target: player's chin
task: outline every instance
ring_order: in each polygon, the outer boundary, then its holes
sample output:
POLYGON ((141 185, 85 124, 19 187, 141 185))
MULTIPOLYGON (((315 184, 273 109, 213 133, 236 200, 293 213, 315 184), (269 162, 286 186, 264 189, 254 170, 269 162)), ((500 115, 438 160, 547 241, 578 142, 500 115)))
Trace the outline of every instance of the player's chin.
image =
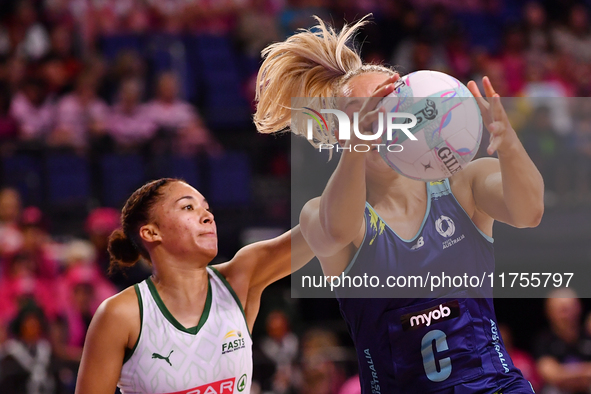
POLYGON ((218 252, 218 248, 216 246, 215 248, 207 249, 203 251, 205 256, 212 260, 217 256, 218 252))
POLYGON ((202 254, 212 258, 212 259, 217 255, 218 251, 218 247, 217 238, 212 238, 204 241, 202 240, 198 244, 198 248, 202 254))

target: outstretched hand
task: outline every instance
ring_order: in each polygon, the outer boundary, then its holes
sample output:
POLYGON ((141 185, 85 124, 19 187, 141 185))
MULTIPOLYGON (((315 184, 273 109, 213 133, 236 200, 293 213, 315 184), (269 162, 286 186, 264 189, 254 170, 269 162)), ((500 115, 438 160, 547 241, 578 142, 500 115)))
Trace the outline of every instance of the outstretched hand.
MULTIPOLYGON (((359 123, 358 123, 360 132, 364 134, 373 134, 372 128, 374 122, 378 121, 379 113, 385 113, 385 109, 378 105, 383 98, 394 91, 396 82, 400 79, 400 75, 396 73, 385 80, 375 88, 370 97, 366 98, 358 112, 359 112, 359 123)), ((358 143, 364 143, 364 141, 360 139, 352 132, 349 142, 352 146, 358 143)))
POLYGON ((479 106, 483 119, 484 124, 488 130, 491 136, 489 145, 486 152, 491 155, 496 151, 504 151, 520 143, 516 134, 510 123, 507 115, 502 105, 500 96, 495 91, 488 77, 484 76, 483 81, 484 90, 488 101, 483 97, 477 85, 474 81, 470 81, 467 86, 475 98, 479 106))

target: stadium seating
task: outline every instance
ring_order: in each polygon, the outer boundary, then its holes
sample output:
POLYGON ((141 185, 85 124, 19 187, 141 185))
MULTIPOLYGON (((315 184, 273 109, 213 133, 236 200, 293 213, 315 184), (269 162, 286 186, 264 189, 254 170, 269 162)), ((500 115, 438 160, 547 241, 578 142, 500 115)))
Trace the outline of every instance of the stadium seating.
POLYGON ((132 192, 142 185, 145 181, 144 168, 143 159, 138 155, 107 155, 102 158, 100 163, 101 171, 102 199, 104 205, 116 208, 121 208, 132 192))
POLYGON ((2 185, 16 188, 20 192, 24 205, 40 205, 43 201, 43 179, 41 169, 41 163, 39 158, 27 155, 21 154, 20 155, 8 156, 2 158, 2 185))
POLYGON ((209 165, 209 179, 207 191, 207 198, 213 206, 244 206, 250 203, 251 199, 251 170, 249 160, 247 154, 242 152, 228 152, 218 157, 211 157, 208 159, 209 165))
POLYGON ((49 154, 45 160, 46 179, 47 191, 47 200, 50 206, 64 207, 81 206, 85 206, 88 202, 91 190, 91 181, 88 162, 85 158, 72 154, 49 154))

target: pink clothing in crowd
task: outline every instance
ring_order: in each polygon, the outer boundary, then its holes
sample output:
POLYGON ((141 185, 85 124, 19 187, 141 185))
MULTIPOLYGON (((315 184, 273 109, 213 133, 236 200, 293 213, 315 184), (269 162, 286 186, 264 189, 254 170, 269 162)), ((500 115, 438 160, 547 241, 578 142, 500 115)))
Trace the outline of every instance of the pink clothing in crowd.
POLYGON ((509 90, 509 94, 513 96, 517 95, 522 89, 525 83, 525 74, 526 64, 525 60, 521 54, 516 55, 514 54, 507 54, 500 59, 504 69, 507 86, 509 90))
POLYGON ((145 106, 141 105, 136 107, 132 113, 124 113, 120 105, 116 105, 113 110, 109 118, 108 127, 110 133, 117 143, 124 146, 136 145, 146 142, 155 135, 157 127, 148 114, 145 106))
POLYGON ((361 389, 360 385, 359 376, 355 375, 344 382, 339 391, 338 394, 361 394, 361 389))
MULTIPOLYGON (((49 281, 55 280, 59 274, 59 263, 55 256, 54 247, 50 242, 46 244, 42 245, 36 250, 30 251, 29 258, 34 262, 34 266, 31 272, 36 278, 49 281)), ((23 251, 22 247, 5 253, 4 257, 0 261, 0 276, 4 275, 9 276, 11 275, 11 261, 17 253, 23 251)), ((4 232, 0 232, 0 240, 3 236, 4 232)), ((22 240, 23 239, 22 234, 18 233, 22 240)))
POLYGON ((70 346, 82 346, 85 338, 87 328, 82 317, 83 313, 88 312, 92 315, 96 310, 101 302, 117 293, 117 289, 103 276, 98 268, 93 264, 78 264, 68 269, 59 282, 57 291, 60 299, 63 303, 60 308, 62 316, 66 319, 68 327, 68 341, 70 346), (92 286, 92 298, 88 306, 89 310, 83 311, 79 309, 76 303, 74 293, 76 285, 85 284, 92 286))
POLYGON ((178 100, 172 103, 166 103, 159 100, 154 100, 147 104, 146 105, 146 111, 151 120, 159 127, 170 129, 178 129, 187 127, 198 119, 198 115, 192 106, 188 103, 178 100))
POLYGON ((13 99, 10 108, 10 114, 18 123, 20 127, 20 134, 22 138, 27 139, 42 138, 52 131, 54 123, 55 113, 55 107, 50 98, 46 99, 41 106, 35 107, 26 97, 22 92, 18 92, 13 99))
POLYGON ((57 314, 58 306, 51 282, 40 279, 33 276, 25 276, 13 277, 5 276, 0 282, 0 324, 12 320, 17 314, 19 309, 19 305, 24 298, 32 298, 38 306, 42 308, 45 314, 49 319, 53 319, 57 314))
POLYGON ((120 226, 120 211, 113 208, 105 207, 94 208, 88 216, 85 222, 85 229, 88 234, 104 234, 108 235, 120 226))
POLYGON ((90 284, 94 289, 94 296, 91 307, 93 311, 97 309, 101 302, 117 293, 115 286, 105 278, 95 264, 76 264, 65 272, 58 287, 60 295, 60 299, 64 300, 69 303, 71 302, 72 292, 75 286, 79 284, 90 284))
POLYGON ((519 349, 513 348, 510 353, 510 356, 514 364, 522 373, 525 379, 527 379, 531 384, 536 393, 542 388, 543 382, 540 376, 537 371, 536 363, 532 356, 527 353, 519 349))
POLYGON ((9 256, 14 254, 20 250, 23 245, 24 241, 22 233, 16 224, 0 224, 0 256, 9 256))
POLYGON ((72 145, 79 147, 86 147, 89 128, 96 124, 106 124, 109 114, 109 107, 101 100, 96 98, 84 105, 77 94, 70 94, 61 99, 57 106, 57 128, 68 134, 72 145))

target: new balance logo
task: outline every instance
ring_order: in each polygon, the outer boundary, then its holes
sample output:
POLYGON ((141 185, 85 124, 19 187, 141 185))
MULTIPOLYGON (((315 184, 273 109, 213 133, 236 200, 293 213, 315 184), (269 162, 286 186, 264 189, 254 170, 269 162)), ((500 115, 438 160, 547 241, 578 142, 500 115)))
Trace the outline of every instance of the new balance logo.
POLYGON ((424 240, 422 236, 418 238, 417 242, 413 247, 412 245, 411 250, 415 250, 423 246, 424 244, 424 240))
POLYGON ((174 350, 171 350, 168 356, 166 357, 163 356, 157 353, 153 353, 152 355, 152 359, 160 359, 165 360, 171 367, 172 365, 169 359, 174 350))

